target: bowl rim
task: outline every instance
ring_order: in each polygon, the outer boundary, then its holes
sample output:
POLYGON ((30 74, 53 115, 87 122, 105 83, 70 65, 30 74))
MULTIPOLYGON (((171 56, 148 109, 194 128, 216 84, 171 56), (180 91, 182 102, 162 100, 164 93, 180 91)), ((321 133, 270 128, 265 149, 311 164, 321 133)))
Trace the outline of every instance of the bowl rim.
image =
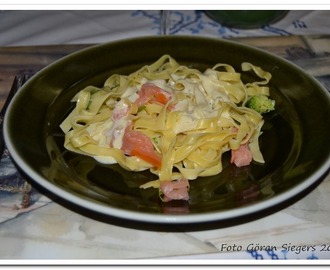
POLYGON ((90 51, 124 43, 132 43, 147 39, 179 39, 183 38, 194 39, 209 41, 224 42, 228 44, 233 44, 247 50, 254 50, 273 58, 281 60, 292 68, 297 69, 304 74, 307 78, 315 83, 321 91, 325 91, 330 102, 330 97, 329 93, 321 83, 301 68, 293 63, 287 60, 262 49, 230 40, 225 40, 208 37, 184 36, 176 35, 174 36, 151 36, 125 39, 104 43, 93 45, 69 54, 59 59, 48 65, 35 74, 22 88, 13 99, 8 108, 6 116, 4 120, 4 137, 7 148, 15 163, 34 181, 51 192, 67 201, 75 204, 81 207, 103 214, 119 218, 147 222, 169 224, 179 224, 208 222, 232 219, 250 214, 273 207, 295 196, 305 190, 327 174, 330 167, 330 156, 319 168, 303 181, 291 188, 266 200, 260 201, 254 204, 238 207, 240 208, 212 212, 204 213, 190 213, 185 215, 148 213, 133 211, 101 204, 88 200, 84 199, 65 190, 55 185, 39 175, 31 166, 25 163, 23 158, 16 152, 17 147, 11 138, 11 132, 9 126, 9 122, 13 113, 13 105, 23 91, 27 91, 30 85, 35 78, 52 69, 57 65, 69 60, 69 58, 76 57, 90 51))

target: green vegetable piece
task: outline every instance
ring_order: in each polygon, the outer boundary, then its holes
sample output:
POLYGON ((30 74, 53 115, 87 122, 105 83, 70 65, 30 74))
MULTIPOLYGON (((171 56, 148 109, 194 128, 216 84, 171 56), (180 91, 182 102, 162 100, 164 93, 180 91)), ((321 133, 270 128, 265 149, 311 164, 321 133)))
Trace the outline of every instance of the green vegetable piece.
POLYGON ((275 110, 275 100, 270 99, 270 98, 265 95, 255 95, 257 96, 253 96, 246 102, 245 106, 254 110, 261 114, 269 112, 275 110))

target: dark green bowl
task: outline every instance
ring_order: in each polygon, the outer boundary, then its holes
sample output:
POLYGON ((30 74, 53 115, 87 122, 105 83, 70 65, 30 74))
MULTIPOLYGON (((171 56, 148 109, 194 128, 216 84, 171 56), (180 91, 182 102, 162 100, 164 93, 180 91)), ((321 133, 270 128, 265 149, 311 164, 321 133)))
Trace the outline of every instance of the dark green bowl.
POLYGON ((288 11, 280 10, 209 10, 204 12, 211 18, 221 24, 228 27, 244 29, 248 29, 259 28, 276 22, 280 20, 285 17, 288 11))
MULTIPOLYGON (((113 42, 94 46, 67 56, 42 70, 26 83, 16 96, 8 110, 5 122, 5 140, 14 160, 31 179, 61 198, 90 210, 106 215, 139 221, 162 223, 184 223, 203 222, 236 218, 275 206, 305 190, 321 178, 329 170, 330 136, 329 122, 330 116, 330 98, 325 89, 314 79, 296 66, 278 57, 255 48, 224 40, 197 37, 166 36, 162 37, 144 37, 113 42), (94 159, 65 151, 63 147, 64 136, 58 126, 72 107, 70 100, 79 90, 88 85, 101 86, 107 77, 113 73, 127 74, 155 61, 164 54, 169 54, 183 64, 203 70, 219 62, 228 63, 239 71, 242 61, 250 62, 272 73, 272 79, 270 85, 272 98, 276 100, 276 111, 267 115, 260 143, 266 161, 264 165, 253 164, 244 168, 239 168, 229 165, 228 156, 224 158, 225 170, 217 176, 201 178, 191 182, 191 202, 162 203, 154 189, 140 190, 138 186, 154 177, 148 173, 138 173, 128 172, 115 165, 108 166, 97 163, 94 159)), ((249 75, 243 78, 249 81, 249 75)))

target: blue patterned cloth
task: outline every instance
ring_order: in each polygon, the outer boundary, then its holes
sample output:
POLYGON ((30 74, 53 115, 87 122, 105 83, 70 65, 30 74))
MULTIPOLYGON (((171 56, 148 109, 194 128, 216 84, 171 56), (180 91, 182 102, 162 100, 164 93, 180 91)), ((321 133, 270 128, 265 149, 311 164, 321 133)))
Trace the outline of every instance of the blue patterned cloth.
MULTIPOLYGON (((0 12, 0 46, 37 45, 64 44, 84 44, 101 43, 126 38, 142 36, 160 35, 160 10, 55 10, 13 10, 0 12)), ((330 11, 324 10, 313 11, 305 10, 299 10, 289 11, 285 17, 275 23, 256 29, 245 30, 226 27, 213 20, 202 10, 171 10, 169 17, 169 35, 194 35, 226 38, 245 37, 270 36, 309 35, 330 34, 329 19, 330 11)))
MULTIPOLYGON (((297 35, 305 33, 311 33, 316 30, 315 26, 316 22, 320 33, 328 32, 329 30, 321 28, 319 26, 323 24, 318 20, 322 20, 326 21, 329 14, 327 11, 291 11, 282 19, 273 24, 266 25, 256 29, 237 29, 224 26, 208 17, 204 11, 200 10, 185 11, 171 10, 169 17, 169 34, 174 35, 178 34, 201 35, 211 35, 226 38, 253 36, 263 36, 276 35, 280 36, 297 35), (317 13, 318 19, 313 16, 317 13)), ((151 27, 156 33, 160 34, 159 30, 160 18, 158 11, 145 11, 141 10, 132 12, 132 16, 139 18, 143 17, 149 20, 152 25, 151 27)))

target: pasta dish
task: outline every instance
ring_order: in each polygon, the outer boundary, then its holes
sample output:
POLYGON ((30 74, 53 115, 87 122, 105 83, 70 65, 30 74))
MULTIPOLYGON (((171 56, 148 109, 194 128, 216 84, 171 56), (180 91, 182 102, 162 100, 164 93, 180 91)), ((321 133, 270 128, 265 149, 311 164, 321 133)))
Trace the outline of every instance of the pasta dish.
POLYGON ((243 62, 241 66, 243 72, 253 72, 259 79, 253 82, 244 83, 241 79, 241 74, 228 64, 219 63, 203 72, 180 64, 169 55, 164 55, 156 61, 128 75, 113 74, 107 79, 102 87, 89 86, 78 92, 72 100, 76 105, 60 126, 65 135, 64 148, 77 153, 90 156, 101 163, 108 164, 117 163, 126 170, 135 171, 149 170, 158 177, 140 186, 142 188, 158 188, 162 201, 179 200, 189 200, 189 180, 203 181, 203 177, 219 174, 222 170, 222 157, 225 152, 231 152, 230 162, 239 167, 248 165, 253 161, 259 163, 265 162, 259 147, 259 138, 264 121, 262 113, 246 105, 252 97, 258 96, 269 97, 269 89, 268 85, 272 74, 250 63, 243 62))

